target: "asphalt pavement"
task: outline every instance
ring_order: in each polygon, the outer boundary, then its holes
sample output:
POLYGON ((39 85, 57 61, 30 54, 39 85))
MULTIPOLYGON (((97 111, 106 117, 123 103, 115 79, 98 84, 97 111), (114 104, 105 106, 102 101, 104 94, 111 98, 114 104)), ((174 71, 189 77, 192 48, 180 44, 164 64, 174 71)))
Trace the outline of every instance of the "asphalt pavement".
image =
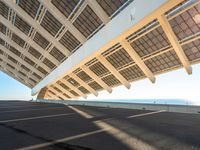
POLYGON ((129 109, 113 108, 78 106, 67 106, 60 104, 40 103, 21 101, 0 101, 0 150, 22 149, 25 150, 35 149, 48 150, 54 149, 63 150, 65 149, 70 150, 191 150, 200 150, 200 114, 195 114, 173 113, 162 111, 135 110, 129 109))

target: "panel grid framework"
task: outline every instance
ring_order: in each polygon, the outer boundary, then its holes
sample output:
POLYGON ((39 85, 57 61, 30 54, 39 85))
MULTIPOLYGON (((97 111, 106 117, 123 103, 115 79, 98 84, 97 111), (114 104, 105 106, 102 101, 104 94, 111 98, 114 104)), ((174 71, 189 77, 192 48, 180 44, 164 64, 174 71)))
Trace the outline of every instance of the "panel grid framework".
POLYGON ((34 76, 40 80, 43 78, 34 72, 33 75, 34 76))
POLYGON ((137 52, 140 57, 145 57, 143 56, 148 55, 169 45, 170 45, 168 40, 162 28, 160 27, 157 28, 150 32, 138 39, 132 42, 131 45, 136 52, 137 52))
POLYGON ((57 82, 57 83, 66 90, 68 91, 70 88, 60 81, 57 82))
POLYGON ((0 2, 0 13, 3 17, 7 19, 8 17, 9 7, 1 1, 0 2))
POLYGON ((122 49, 119 50, 115 52, 107 57, 105 58, 116 68, 117 68, 121 67, 125 65, 133 62, 132 58, 130 57, 126 51, 122 48, 122 49))
POLYGON ((74 86, 77 87, 80 85, 77 81, 70 77, 70 78, 67 79, 68 82, 74 86))
POLYGON ((51 62, 48 58, 45 58, 43 61, 44 64, 51 69, 55 68, 56 65, 51 62))
POLYGON ((39 59, 42 54, 35 49, 34 49, 31 45, 28 50, 28 52, 36 58, 39 59))
POLYGON ((45 15, 41 23, 41 26, 45 29, 53 36, 55 36, 58 32, 62 25, 51 13, 47 10, 45 15))
MULTIPOLYGON (((98 62, 97 58, 94 58, 92 59, 86 63, 85 64, 86 66, 90 66, 95 63, 98 62)), ((78 67, 78 69, 79 69, 79 68, 78 67)))
POLYGON ((105 56, 112 54, 112 53, 117 50, 122 46, 118 43, 116 44, 103 52, 102 55, 105 56))
POLYGON ((97 1, 99 4, 109 16, 110 16, 118 10, 122 5, 128 1, 129 0, 97 0, 97 1))
POLYGON ((95 13, 89 6, 86 6, 84 10, 82 12, 77 18, 74 22, 73 24, 86 38, 90 36, 103 22, 100 19, 95 13))
POLYGON ((66 18, 70 17, 69 16, 75 8, 79 2, 81 0, 52 0, 51 2, 61 13, 65 15, 66 18))
POLYGON ((9 46, 10 48, 9 49, 11 52, 19 57, 21 56, 21 52, 18 51, 18 50, 11 46, 9 46))
MULTIPOLYGON (((186 3, 187 5, 188 0, 183 0, 182 2, 175 6, 174 6, 164 13, 165 15, 169 17, 173 16, 182 11, 182 9, 184 9, 186 3)), ((195 2, 195 0, 192 1, 195 2)), ((191 0, 190 2, 192 2, 191 0)))
POLYGON ((49 90, 48 91, 48 92, 54 95, 56 95, 53 91, 49 90))
POLYGON ((78 68, 72 72, 75 73, 75 74, 81 71, 81 68, 78 68))
POLYGON ((13 69, 14 71, 15 67, 8 63, 6 65, 13 69))
POLYGON ((38 71, 39 71, 45 75, 49 74, 48 73, 46 70, 39 66, 37 67, 38 71))
POLYGON ((135 32, 134 32, 128 36, 127 37, 126 39, 129 41, 133 41, 134 39, 139 37, 140 36, 144 34, 151 29, 156 28, 154 27, 158 27, 156 26, 160 24, 159 23, 157 19, 155 19, 149 23, 145 25, 141 28, 135 32))
POLYGON ((19 73, 25 77, 26 77, 26 74, 20 71, 18 71, 19 73))
POLYGON ((142 71, 138 66, 139 65, 134 65, 132 66, 119 71, 122 76, 127 80, 129 81, 134 80, 138 78, 145 77, 145 75, 142 71))
POLYGON ((74 34, 72 34, 68 31, 65 32, 65 33, 59 41, 61 44, 62 44, 71 52, 75 49, 80 45, 80 42, 72 35, 74 34))
POLYGON ((18 74, 17 76, 18 78, 24 82, 24 79, 19 76, 18 74))
POLYGON ((83 71, 79 71, 81 72, 77 73, 77 76, 82 80, 87 83, 88 82, 92 80, 92 78, 85 72, 83 71))
POLYGON ((108 75, 108 76, 102 78, 103 81, 109 86, 114 86, 120 84, 120 82, 115 76, 111 74, 112 75, 108 75))
POLYGON ((38 32, 37 31, 33 39, 38 45, 44 49, 46 49, 50 42, 46 39, 38 32))
POLYGON ((60 50, 55 47, 53 47, 49 53, 60 62, 62 62, 62 61, 66 56, 60 51, 58 51, 60 50))
POLYGON ((22 71, 23 70, 27 70, 25 71, 30 72, 30 69, 25 66, 26 65, 21 64, 22 71))
POLYGON ((64 100, 62 97, 58 96, 59 99, 64 100))
POLYGON ((62 93, 62 91, 56 87, 54 85, 53 87, 57 92, 62 93))
MULTIPOLYGON (((18 71, 19 75, 20 74, 24 77, 26 77, 26 74, 21 71, 18 71)), ((24 79, 23 78, 23 80, 24 80, 24 79)))
POLYGON ((33 18, 35 18, 36 15, 39 8, 40 4, 38 0, 19 0, 19 1, 18 5, 27 13, 33 18))
POLYGON ((163 70, 172 68, 176 66, 180 66, 181 64, 180 59, 179 61, 178 57, 174 51, 170 51, 168 52, 167 52, 163 54, 156 56, 150 59, 145 61, 145 63, 152 72, 155 73, 159 72, 163 70))
POLYGON ((85 94, 89 94, 90 93, 87 89, 82 86, 81 85, 78 89, 83 93, 85 94))
MULTIPOLYGON (((138 53, 142 60, 145 64, 154 74, 158 74, 164 71, 171 70, 175 68, 180 68, 182 65, 178 57, 173 49, 164 32, 160 26, 155 20, 147 25, 149 26, 144 26, 144 29, 140 29, 140 31, 136 31, 136 33, 133 33, 129 36, 127 38, 134 50, 138 53), (147 31, 152 30, 149 32, 147 31)), ((132 81, 138 80, 145 77, 144 73, 139 67, 139 66, 135 64, 128 54, 120 53, 121 49, 119 45, 117 44, 112 47, 101 53, 119 72, 125 79, 131 82, 132 81), (120 57, 124 57, 123 61, 115 60, 120 58, 120 57)), ((113 87, 121 84, 115 77, 114 75, 110 74, 106 67, 102 64, 95 58, 86 63, 86 66, 103 80, 108 86, 113 87)), ((200 43, 198 37, 196 41, 190 42, 185 42, 188 44, 182 44, 183 50, 185 51, 186 55, 189 59, 191 61, 199 60, 200 56, 199 55, 199 45, 200 43)), ((88 83, 88 85, 97 91, 103 88, 94 81, 88 83)), ((74 69, 78 71, 73 71, 77 76, 80 72, 80 69, 74 69)), ((187 37, 194 35, 194 33, 186 36, 183 39, 187 41, 187 37)), ((88 82, 85 80, 86 84, 88 82)), ((191 40, 191 38, 188 39, 191 40)), ((198 31, 199 33, 199 28, 198 31)))
POLYGON ((183 46, 183 49, 186 55, 190 61, 195 61, 200 60, 200 40, 198 40, 200 39, 196 40, 183 46))
POLYGON ((13 63, 17 64, 18 62, 18 61, 9 55, 8 54, 8 59, 12 61, 13 63))
POLYGON ((106 75, 104 74, 110 73, 108 69, 100 62, 98 62, 94 64, 89 67, 91 71, 92 71, 98 76, 106 75))
POLYGON ((15 21, 14 25, 25 34, 28 35, 31 28, 31 26, 27 23, 18 15, 16 15, 15 21))
POLYGON ((73 90, 69 91, 69 92, 75 96, 80 96, 74 91, 73 90))
MULTIPOLYGON (((3 55, 3 52, 0 48, 0 54, 3 55)), ((1 60, 2 60, 2 59, 1 58, 1 60)))
POLYGON ((25 56, 24 59, 26 62, 32 66, 36 65, 34 64, 36 63, 32 61, 32 60, 25 56))
POLYGON ((93 81, 92 83, 91 81, 88 85, 95 90, 98 91, 98 90, 102 90, 103 89, 97 82, 93 81))
POLYGON ((181 40, 194 34, 200 31, 200 25, 197 23, 196 23, 194 19, 196 15, 200 13, 200 4, 198 4, 194 7, 193 7, 185 12, 169 21, 171 25, 173 30, 177 36, 179 40, 181 40))
POLYGON ((33 39, 38 45, 44 49, 46 49, 50 42, 45 38, 38 32, 37 31, 33 39))
POLYGON ((5 26, 0 22, 0 32, 3 32, 1 33, 6 34, 6 31, 7 27, 5 26))
POLYGON ((19 37, 19 36, 14 33, 12 33, 12 40, 16 43, 23 48, 24 44, 25 46, 25 41, 19 37))
POLYGON ((5 45, 5 41, 4 40, 0 38, 0 43, 3 47, 5 45))
POLYGON ((62 94, 69 99, 72 97, 69 96, 65 93, 62 94))
MULTIPOLYGON (((12 6, 7 7, 7 1, 0 1, 0 16, 6 19, 17 28, 14 29, 8 28, 0 22, 0 31, 14 42, 14 43, 6 43, 4 39, 0 39, 3 51, 0 51, 3 55, 1 59, 7 59, 12 63, 8 63, 8 67, 12 68, 12 66, 17 68, 14 70, 10 70, 19 80, 23 78, 23 83, 30 83, 30 86, 35 85, 60 64, 54 61, 58 60, 61 64, 61 62, 71 56, 66 56, 64 50, 59 48, 63 46, 71 52, 70 55, 75 52, 78 48, 84 44, 77 40, 78 36, 72 35, 76 33, 66 28, 69 25, 64 25, 59 22, 59 19, 52 15, 53 13, 48 10, 37 0, 19 0, 13 2, 16 7, 20 8, 33 19, 40 18, 41 24, 37 24, 44 32, 45 30, 53 36, 55 41, 48 41, 46 36, 40 31, 39 32, 29 24, 24 14, 18 14, 12 6), (24 35, 23 35, 15 29, 18 29, 25 34, 30 43, 23 40, 24 35), (18 61, 19 58, 33 67, 27 67, 27 66, 20 61, 18 61), (30 72, 29 76, 25 79, 22 73, 26 72, 30 72), (13 46, 16 42, 23 49, 13 46), (27 55, 22 53, 25 50, 32 55, 27 55), (48 71, 43 68, 43 64, 47 65, 48 71), (44 51, 44 53, 37 47, 38 44, 44 51), (32 59, 30 56, 33 56, 37 59, 32 59), (44 13, 40 13, 42 9, 44 13), (50 59, 54 57, 56 59, 50 59), (58 44, 61 46, 56 46, 58 44)), ((140 29, 126 35, 125 39, 130 43, 133 49, 140 57, 149 70, 155 75, 176 68, 182 67, 182 65, 160 25, 156 17, 149 22, 149 23, 141 24, 140 29)), ((100 54, 108 60, 108 61, 114 68, 118 72, 129 82, 141 79, 146 77, 142 70, 128 53, 119 45, 120 41, 116 41, 111 47, 101 51, 87 62, 83 63, 100 78, 96 82, 91 75, 79 69, 82 67, 72 69, 72 73, 76 75, 88 85, 96 91, 106 89, 101 80, 109 87, 114 87, 123 83, 118 80, 117 75, 111 74, 110 69, 97 59, 100 54)), ((191 64, 196 63, 200 61, 200 42, 199 38, 200 26, 195 20, 196 15, 200 14, 200 4, 197 5, 188 9, 187 8, 190 4, 185 5, 188 0, 186 0, 179 5, 169 9, 165 14, 187 57, 191 64), (176 7, 179 11, 174 11, 176 7)), ((69 21, 72 24, 88 39, 99 30, 104 24, 98 16, 96 10, 92 10, 88 4, 86 7, 80 7, 84 3, 88 1, 72 0, 51 0, 51 2, 69 21), (80 8, 83 8, 77 16, 75 15, 80 8), (71 20, 72 16, 76 17, 71 20)), ((97 0, 98 3, 111 19, 127 5, 132 0, 97 0)), ((86 95, 90 93, 87 88, 68 77, 67 80, 78 90, 86 95)), ((73 95, 80 96, 68 86, 67 88, 61 79, 59 85, 68 90, 66 91, 71 91, 73 95)), ((199 0, 193 0, 193 4, 199 0)), ((59 94, 59 98, 63 98, 59 94)))

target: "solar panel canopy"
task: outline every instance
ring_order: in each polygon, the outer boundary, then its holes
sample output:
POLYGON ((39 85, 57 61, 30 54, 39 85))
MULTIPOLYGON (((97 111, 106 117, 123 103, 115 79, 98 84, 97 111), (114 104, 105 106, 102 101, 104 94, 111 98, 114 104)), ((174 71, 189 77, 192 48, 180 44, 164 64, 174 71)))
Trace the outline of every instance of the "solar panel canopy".
MULTIPOLYGON (((111 93, 114 87, 123 85, 129 89, 130 83, 147 78, 154 84, 157 75, 180 68, 184 68, 188 74, 192 73, 192 65, 200 62, 200 0, 171 0, 167 1, 163 0, 158 1, 163 1, 162 5, 143 18, 107 43, 96 52, 93 53, 84 60, 80 60, 80 64, 73 67, 57 78, 40 88, 38 92, 38 98, 45 99, 78 99, 80 96, 86 98, 88 94, 93 94, 97 96, 99 91, 106 90, 111 93)), ((73 55, 74 56, 81 51, 83 47, 96 38, 101 35, 100 32, 110 27, 110 24, 133 5, 138 0, 0 0, 0 70, 17 80, 28 87, 33 88, 39 85, 49 76, 58 70, 60 66, 67 63, 73 55)), ((135 10, 134 13, 139 13, 135 10)), ((100 43, 93 43, 98 45, 100 43)))

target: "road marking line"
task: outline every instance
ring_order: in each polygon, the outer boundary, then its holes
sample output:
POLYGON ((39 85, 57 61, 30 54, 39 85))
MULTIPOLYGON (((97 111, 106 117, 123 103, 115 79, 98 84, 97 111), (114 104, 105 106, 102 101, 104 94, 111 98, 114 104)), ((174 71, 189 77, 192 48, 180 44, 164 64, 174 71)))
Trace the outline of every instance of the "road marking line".
POLYGON ((99 128, 103 129, 109 134, 124 144, 131 149, 136 150, 158 150, 157 148, 152 145, 148 144, 147 142, 143 141, 138 138, 131 135, 110 124, 100 120, 98 121, 94 121, 94 122, 99 128))
POLYGON ((79 109, 72 106, 68 106, 68 107, 76 112, 85 118, 90 119, 94 117, 94 116, 91 115, 79 109))
POLYGON ((74 140, 80 138, 81 138, 92 135, 103 132, 106 130, 100 129, 99 130, 88 132, 73 136, 68 137, 61 139, 56 140, 51 142, 48 142, 40 144, 32 145, 27 147, 16 149, 19 150, 31 150, 40 148, 50 146, 58 143, 65 142, 72 140, 74 140))
POLYGON ((0 121, 0 123, 5 123, 12 122, 23 121, 32 120, 46 118, 57 117, 61 116, 65 116, 75 114, 73 113, 65 113, 63 114, 52 115, 44 116, 35 117, 25 118, 18 119, 4 120, 0 121))
POLYGON ((152 112, 140 114, 129 116, 126 118, 133 118, 145 116, 149 115, 156 114, 163 112, 166 112, 166 110, 161 110, 153 112, 152 112))
MULTIPOLYGON (((101 129, 105 131, 112 136, 117 139, 131 149, 140 150, 142 149, 147 150, 158 150, 157 148, 151 145, 150 145, 144 141, 141 140, 127 133, 122 130, 121 130, 106 122, 102 120, 97 120, 99 121, 93 121, 94 124, 101 129)), ((72 106, 68 106, 71 107, 72 107, 72 109, 81 115, 86 118, 90 117, 94 117, 85 112, 84 112, 81 110, 72 106)))
POLYGON ((10 113, 15 112, 20 112, 29 111, 42 110, 56 109, 63 108, 67 108, 65 107, 50 107, 52 108, 48 108, 34 109, 26 109, 20 110, 6 111, 1 111, 0 114, 3 113, 9 113, 12 112, 10 113))

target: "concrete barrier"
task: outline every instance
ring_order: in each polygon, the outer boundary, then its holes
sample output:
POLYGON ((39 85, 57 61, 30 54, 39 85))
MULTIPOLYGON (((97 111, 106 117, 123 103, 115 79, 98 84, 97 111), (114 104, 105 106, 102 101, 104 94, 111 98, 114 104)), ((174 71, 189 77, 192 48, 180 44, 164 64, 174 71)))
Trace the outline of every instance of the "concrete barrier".
POLYGON ((178 105, 160 104, 145 104, 131 103, 113 102, 107 102, 89 101, 81 101, 69 100, 71 101, 63 100, 50 100, 38 99, 33 102, 51 103, 57 103, 67 105, 75 105, 100 107, 118 108, 134 109, 145 110, 152 110, 156 111, 161 110, 165 110, 169 112, 187 113, 189 113, 200 114, 200 106, 188 105, 178 105))

